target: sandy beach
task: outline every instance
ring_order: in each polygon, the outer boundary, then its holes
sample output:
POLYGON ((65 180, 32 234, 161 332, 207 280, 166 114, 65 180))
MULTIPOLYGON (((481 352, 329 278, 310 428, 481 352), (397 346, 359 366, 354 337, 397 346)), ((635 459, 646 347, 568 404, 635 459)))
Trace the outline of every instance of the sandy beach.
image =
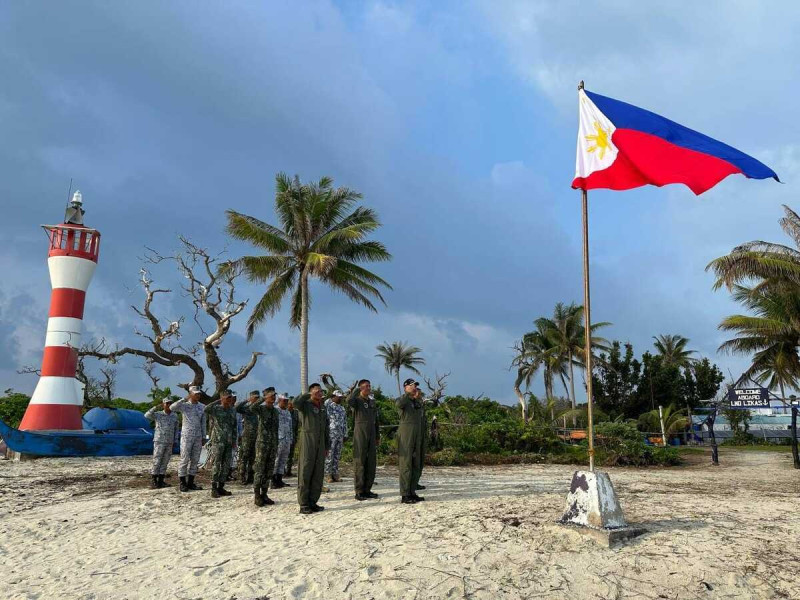
MULTIPOLYGON (((549 465, 501 467, 427 468, 424 477, 426 502, 413 506, 399 505, 395 471, 387 466, 378 470, 379 502, 354 502, 351 478, 345 478, 320 500, 326 511, 312 516, 298 515, 294 487, 272 493, 276 506, 259 509, 253 505, 250 490, 231 483, 232 497, 213 501, 206 491, 182 495, 175 489, 147 490, 147 459, 44 459, 28 462, 0 461, 0 578, 3 598, 32 599, 178 598, 183 599, 382 598, 800 598, 800 476, 785 453, 723 451, 721 467, 711 467, 704 456, 691 455, 688 467, 655 470, 611 469, 611 475, 629 521, 647 527, 646 535, 610 550, 553 523, 561 514, 573 467, 549 465)), ((177 482, 172 461, 170 483, 177 482)))

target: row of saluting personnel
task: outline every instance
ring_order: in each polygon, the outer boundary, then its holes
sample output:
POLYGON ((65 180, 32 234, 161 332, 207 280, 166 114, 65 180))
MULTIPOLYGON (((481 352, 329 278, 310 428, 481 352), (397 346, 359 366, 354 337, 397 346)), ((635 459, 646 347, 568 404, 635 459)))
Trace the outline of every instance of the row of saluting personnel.
MULTIPOLYGON (((328 473, 329 481, 339 481, 338 471, 343 442, 347 436, 347 416, 342 401, 345 395, 337 389, 325 402, 321 384, 315 383, 309 387, 309 392, 291 400, 285 394, 277 397, 274 388, 265 388, 263 398, 258 391, 251 392, 247 400, 237 404, 235 395, 229 390, 223 391, 218 400, 205 404, 199 401, 206 396, 200 387, 190 386, 188 397, 172 403, 164 401, 161 410, 154 406, 144 415, 155 423, 152 487, 166 487, 164 480, 177 429, 177 412, 183 415, 180 443, 179 479, 181 492, 203 489, 194 482, 206 433, 206 416, 211 426, 210 449, 213 460, 211 495, 214 499, 232 494, 224 488, 231 466, 234 446, 238 435, 237 414, 242 416, 244 425, 239 445, 239 479, 244 484, 254 484, 254 504, 260 507, 275 503, 268 496, 268 489, 286 487, 282 476, 290 476, 295 444, 299 442, 297 497, 301 514, 312 514, 324 509, 318 503, 323 487, 324 473, 328 473)), ((402 504, 413 504, 425 499, 415 493, 424 488, 419 482, 423 467, 425 428, 424 401, 418 382, 408 378, 404 383, 404 394, 395 401, 401 416, 397 434, 399 481, 402 504)), ((355 499, 361 501, 378 498, 373 491, 377 462, 377 447, 379 443, 378 411, 369 380, 361 379, 348 395, 347 404, 354 413, 353 451, 355 499)))

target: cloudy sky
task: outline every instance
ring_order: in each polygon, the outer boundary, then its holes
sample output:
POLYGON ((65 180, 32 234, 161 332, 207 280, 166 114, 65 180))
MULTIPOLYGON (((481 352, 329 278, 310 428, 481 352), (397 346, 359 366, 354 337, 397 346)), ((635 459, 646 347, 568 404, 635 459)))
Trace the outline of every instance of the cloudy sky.
MULTIPOLYGON (((381 341, 404 340, 423 348, 427 373, 451 371, 450 393, 479 394, 512 403, 511 344, 558 301, 581 301, 580 196, 569 187, 574 171, 578 81, 584 78, 588 89, 653 110, 753 154, 775 169, 786 184, 732 177, 698 199, 684 186, 590 193, 594 318, 614 322, 606 337, 633 342, 638 354, 651 346, 653 334, 678 333, 691 338, 691 346, 737 375, 745 359, 718 355, 720 318, 737 310, 724 292, 714 292, 705 264, 744 240, 784 240, 777 224, 782 204, 797 205, 794 184, 800 174, 800 133, 795 115, 800 82, 800 12, 792 2, 653 3, 608 1, 602 3, 478 0, 470 2, 28 2, 2 3, 0 15, 0 192, 3 206, 0 303, 0 384, 30 392, 36 378, 16 374, 18 367, 40 362, 49 300, 45 237, 37 225, 61 219, 70 177, 84 194, 87 223, 104 233, 101 258, 84 315, 88 336, 135 344, 138 260, 146 244, 168 253, 181 233, 216 252, 225 248, 224 209, 232 208, 273 222, 274 175, 281 170, 308 180, 329 174, 337 183, 359 190, 385 223, 378 234, 395 258, 374 268, 395 286, 377 315, 317 286, 312 287, 310 373, 334 372, 341 381, 364 376, 387 387, 393 383, 373 354, 381 341)), ((233 366, 255 349, 267 353, 244 388, 272 384, 292 392, 298 388, 298 337, 282 312, 247 345, 241 322, 222 347, 233 366)), ((149 384, 133 358, 119 365, 119 394, 141 400, 149 384)), ((191 312, 178 294, 155 306, 166 321, 191 312)), ((164 286, 178 285, 174 274, 165 269, 155 273, 164 286)), ((186 380, 184 374, 162 371, 164 384, 186 380)), ((247 252, 247 246, 228 244, 231 256, 247 252)), ((243 294, 255 301, 261 290, 243 286, 243 294)))

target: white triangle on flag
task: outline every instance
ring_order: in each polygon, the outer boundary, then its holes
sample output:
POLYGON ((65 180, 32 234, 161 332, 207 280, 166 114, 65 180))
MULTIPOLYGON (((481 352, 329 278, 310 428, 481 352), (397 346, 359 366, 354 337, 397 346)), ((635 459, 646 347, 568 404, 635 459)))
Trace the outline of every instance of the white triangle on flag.
POLYGON ((616 128, 611 122, 598 108, 586 94, 583 89, 579 89, 579 127, 577 145, 576 168, 575 178, 584 178, 595 172, 608 168, 617 159, 618 151, 611 138, 616 128))

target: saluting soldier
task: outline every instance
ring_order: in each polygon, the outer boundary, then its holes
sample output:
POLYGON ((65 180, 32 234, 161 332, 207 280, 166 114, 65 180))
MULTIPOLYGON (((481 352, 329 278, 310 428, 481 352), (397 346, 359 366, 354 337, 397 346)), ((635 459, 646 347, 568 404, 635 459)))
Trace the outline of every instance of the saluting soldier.
POLYGON ((320 384, 314 383, 309 388, 309 392, 300 396, 294 400, 294 409, 298 414, 300 422, 300 448, 298 474, 298 500, 301 514, 309 514, 321 511, 325 508, 317 504, 322 491, 324 472, 324 460, 330 447, 329 428, 326 411, 322 402, 323 392, 320 384))
POLYGON ((234 407, 235 397, 230 390, 224 390, 218 400, 206 405, 205 411, 213 425, 210 443, 214 454, 214 461, 212 474, 211 497, 230 496, 232 493, 223 488, 230 470, 230 459, 237 434, 237 426, 236 411, 234 407))
POLYGON ((181 431, 179 472, 180 491, 185 492, 197 490, 203 490, 201 486, 195 485, 194 481, 198 468, 198 464, 202 447, 206 434, 206 425, 204 412, 205 406, 199 402, 205 395, 202 389, 198 386, 190 386, 189 391, 189 396, 174 403, 171 407, 172 411, 183 415, 183 419, 181 431))
POLYGON ((371 384, 369 380, 363 378, 354 389, 347 401, 354 414, 353 450, 355 499, 360 501, 377 498, 379 496, 371 491, 375 480, 377 457, 377 448, 380 438, 378 423, 378 410, 376 402, 371 392, 371 384))
POLYGON ((344 442, 347 438, 348 432, 347 416, 345 407, 341 405, 344 395, 342 391, 335 389, 330 398, 325 401, 325 406, 329 422, 330 449, 326 458, 325 465, 325 471, 328 476, 328 482, 331 483, 340 481, 339 472, 339 463, 344 442))
POLYGON ((288 404, 288 409, 291 415, 292 421, 292 442, 289 450, 289 454, 287 460, 287 465, 285 473, 286 477, 294 477, 292 471, 295 455, 295 451, 299 436, 299 417, 298 413, 294 408, 293 399, 286 393, 287 397, 289 397, 288 404))
POLYGON ((171 409, 172 399, 165 398, 160 407, 158 405, 151 408, 144 414, 145 418, 155 423, 153 443, 153 461, 151 473, 152 477, 151 489, 157 489, 168 487, 164 481, 169 461, 173 452, 173 445, 178 429, 178 417, 171 409))
MULTIPOLYGON (((242 485, 247 485, 252 484, 254 475, 253 466, 255 454, 258 420, 257 416, 236 410, 242 415, 243 428, 239 444, 239 461, 237 466, 239 480, 242 485)), ((259 390, 252 390, 246 402, 257 403, 261 397, 259 390)), ((266 393, 271 389, 274 394, 274 388, 268 388, 265 392, 266 393)))
POLYGON ((256 506, 273 505, 274 501, 268 497, 268 491, 274 468, 278 442, 278 433, 279 417, 278 410, 274 407, 275 397, 274 388, 266 388, 271 392, 266 393, 263 404, 253 400, 236 408, 240 413, 254 415, 257 419, 256 453, 254 467, 254 502, 256 506))
POLYGON ((278 489, 290 486, 283 481, 283 476, 285 472, 290 450, 294 444, 292 414, 288 409, 288 398, 284 393, 277 397, 278 405, 277 409, 279 417, 278 432, 278 445, 275 463, 275 469, 272 480, 273 489, 278 489))
POLYGON ((404 383, 404 394, 396 400, 396 405, 400 413, 400 422, 397 435, 398 445, 398 461, 401 502, 405 504, 414 504, 425 499, 416 494, 421 459, 422 447, 421 428, 420 423, 422 416, 422 405, 415 392, 416 387, 414 379, 407 379, 404 383))

